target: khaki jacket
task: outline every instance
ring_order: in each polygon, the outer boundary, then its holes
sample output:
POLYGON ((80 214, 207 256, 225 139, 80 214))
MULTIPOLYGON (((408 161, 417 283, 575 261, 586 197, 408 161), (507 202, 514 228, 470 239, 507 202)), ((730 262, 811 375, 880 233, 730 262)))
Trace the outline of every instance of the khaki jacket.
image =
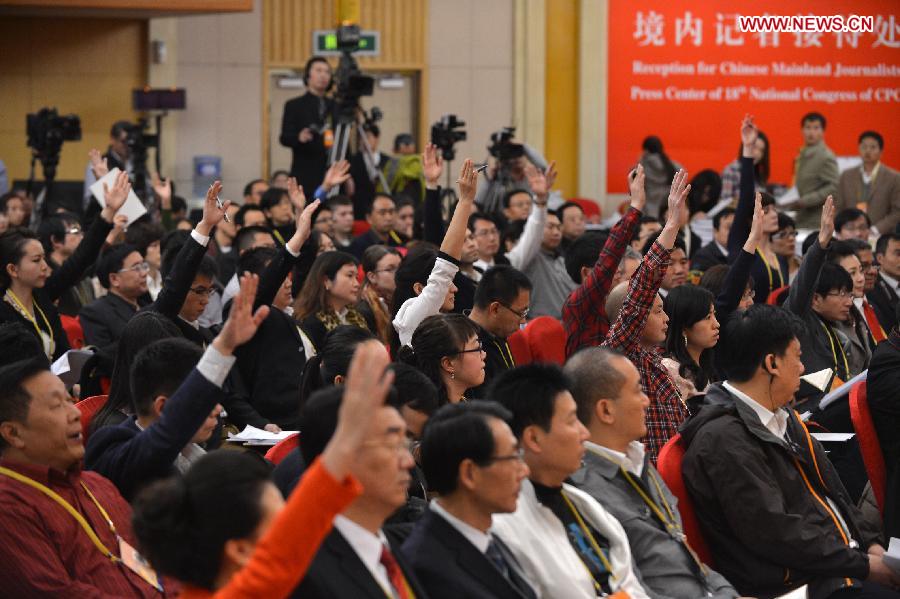
POLYGON ((879 167, 875 177, 870 186, 867 194, 865 193, 862 178, 862 165, 845 171, 840 176, 835 202, 836 211, 848 208, 854 208, 858 207, 867 212, 873 226, 882 234, 892 231, 900 221, 900 173, 882 163, 879 167))

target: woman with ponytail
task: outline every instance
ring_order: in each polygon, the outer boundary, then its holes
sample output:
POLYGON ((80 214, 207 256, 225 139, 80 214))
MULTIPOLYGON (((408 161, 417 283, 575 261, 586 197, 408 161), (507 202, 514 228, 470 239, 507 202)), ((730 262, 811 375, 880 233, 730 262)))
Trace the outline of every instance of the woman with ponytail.
POLYGON ((698 286, 682 285, 671 290, 664 300, 664 309, 669 319, 665 348, 667 357, 662 360, 679 389, 683 400, 687 401, 691 397, 704 393, 708 384, 715 381, 715 372, 713 364, 713 356, 714 348, 718 341, 720 326, 715 313, 715 298, 709 290, 698 286))
POLYGON ((349 325, 341 325, 326 334, 321 351, 307 361, 302 373, 300 389, 300 408, 316 390, 335 385, 341 384, 346 376, 356 348, 362 343, 375 338, 369 330, 349 325))
POLYGON ((389 345, 391 341, 393 330, 391 323, 391 304, 396 286, 395 274, 401 262, 401 255, 396 249, 383 245, 373 245, 366 249, 362 258, 362 268, 365 277, 360 300, 357 307, 368 323, 369 327, 385 345, 389 345))

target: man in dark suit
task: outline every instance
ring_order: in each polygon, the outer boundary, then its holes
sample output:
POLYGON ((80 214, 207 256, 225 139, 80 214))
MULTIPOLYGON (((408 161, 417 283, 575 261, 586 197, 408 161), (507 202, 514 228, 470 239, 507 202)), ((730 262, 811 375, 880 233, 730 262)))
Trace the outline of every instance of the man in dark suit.
POLYGON ((875 255, 879 265, 879 274, 876 280, 874 289, 867 293, 867 299, 874 309, 879 322, 885 331, 889 331, 898 325, 895 309, 900 298, 900 234, 892 232, 880 236, 876 244, 875 255))
POLYGON ((396 214, 396 205, 391 195, 377 193, 368 208, 366 219, 370 226, 369 230, 356 238, 352 241, 347 251, 361 260, 363 254, 368 247, 379 244, 394 247, 404 246, 405 240, 394 229, 396 214))
MULTIPOLYGON (((900 402, 897 391, 900 386, 900 330, 896 326, 890 333, 887 339, 877 346, 870 361, 867 382, 867 398, 884 458, 887 477, 884 517, 885 531, 888 537, 900 537, 900 402)), ((900 304, 897 304, 895 316, 900 320, 900 304)))
POLYGON ((386 154, 378 150, 378 146, 380 135, 380 128, 375 124, 363 126, 365 136, 371 150, 374 164, 368 164, 367 159, 362 150, 350 157, 350 174, 353 180, 354 188, 353 196, 354 218, 358 220, 364 219, 368 213, 368 209, 374 198, 378 181, 378 174, 392 158, 386 154))
POLYGON ((431 489, 441 497, 433 501, 401 549, 430 597, 451 599, 470 597, 508 599, 535 598, 536 594, 511 551, 489 531, 494 513, 510 513, 515 511, 520 486, 527 473, 516 439, 506 422, 512 415, 495 402, 474 402, 444 406, 426 424, 421 446, 423 467, 431 489))
POLYGON ((292 150, 291 176, 295 177, 300 185, 311 195, 322 181, 326 171, 328 158, 328 151, 325 145, 325 139, 333 127, 334 100, 325 96, 332 85, 332 70, 326 59, 320 56, 313 56, 307 61, 303 79, 308 92, 299 97, 289 100, 284 107, 281 132, 279 140, 282 145, 292 150))
POLYGON ((99 472, 111 480, 126 499, 131 500, 142 487, 177 470, 183 472, 197 459, 205 453, 197 444, 207 441, 217 426, 217 418, 221 410, 222 384, 235 360, 233 353, 236 348, 252 338, 267 311, 263 310, 254 317, 252 309, 257 283, 255 279, 245 279, 242 291, 236 299, 234 308, 222 331, 203 354, 196 345, 184 339, 176 338, 159 340, 139 352, 132 367, 131 386, 136 392, 133 398, 137 415, 118 425, 100 428, 90 437, 85 454, 85 468, 99 472))
POLYGON ((129 321, 141 306, 141 299, 147 292, 147 275, 149 268, 145 260, 134 246, 124 244, 114 247, 101 256, 97 265, 96 272, 101 285, 108 290, 108 294, 84 306, 79 313, 86 344, 103 349, 117 343, 129 321))
POLYGON ((725 208, 716 214, 712 220, 714 232, 712 241, 698 250, 691 259, 691 269, 702 272, 718 264, 727 264, 728 258, 727 242, 735 212, 732 208, 725 208))
MULTIPOLYGON (((363 484, 364 492, 334 520, 334 528, 321 546, 303 580, 294 592, 293 597, 305 599, 383 599, 387 596, 403 599, 422 599, 428 597, 396 545, 389 541, 382 529, 385 520, 405 503, 414 463, 406 433, 407 427, 397 408, 396 394, 373 414, 372 437, 366 444, 369 450, 359 456, 351 473, 363 484)), ((341 396, 332 388, 315 393, 303 408, 301 416, 301 436, 300 447, 304 462, 309 464, 321 453, 336 428, 341 396)))

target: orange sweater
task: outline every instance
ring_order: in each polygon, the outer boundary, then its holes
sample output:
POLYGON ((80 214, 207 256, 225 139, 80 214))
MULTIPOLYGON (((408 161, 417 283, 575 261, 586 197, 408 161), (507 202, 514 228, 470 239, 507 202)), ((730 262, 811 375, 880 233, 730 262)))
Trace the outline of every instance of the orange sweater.
POLYGON ((285 507, 276 517, 267 533, 259 541, 247 566, 230 579, 226 586, 214 592, 188 586, 180 596, 184 599, 243 599, 249 597, 286 597, 299 583, 313 559, 320 545, 331 530, 333 519, 339 513, 363 491, 361 486, 352 476, 342 483, 335 480, 317 459, 304 474, 298 486, 291 494, 285 507))

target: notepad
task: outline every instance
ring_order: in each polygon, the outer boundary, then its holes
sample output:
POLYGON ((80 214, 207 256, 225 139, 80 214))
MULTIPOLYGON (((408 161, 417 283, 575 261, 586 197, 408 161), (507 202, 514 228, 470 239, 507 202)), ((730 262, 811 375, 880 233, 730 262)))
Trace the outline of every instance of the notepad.
POLYGON ((774 599, 807 599, 808 595, 808 585, 804 585, 796 589, 780 596, 779 596, 774 599))
POLYGON ((893 571, 895 575, 900 576, 900 539, 893 537, 890 540, 887 551, 883 554, 883 562, 893 571))
POLYGON ((248 425, 238 434, 229 433, 228 441, 248 444, 253 445, 272 445, 297 433, 299 431, 283 431, 279 433, 274 433, 248 425))
POLYGON ((820 442, 844 442, 849 440, 856 435, 853 433, 832 433, 814 432, 809 434, 820 442))
POLYGON ((85 363, 93 354, 91 350, 76 349, 74 350, 69 350, 58 359, 51 366, 51 372, 59 377, 67 387, 71 387, 80 380, 81 371, 85 363))
MULTIPOLYGON (((139 218, 148 212, 133 189, 131 189, 124 204, 117 213, 127 216, 128 220, 126 226, 130 225, 139 218)), ((103 187, 104 183, 110 188, 114 185, 116 177, 120 171, 119 167, 115 167, 90 187, 91 192, 102 208, 106 208, 105 195, 103 187)))

